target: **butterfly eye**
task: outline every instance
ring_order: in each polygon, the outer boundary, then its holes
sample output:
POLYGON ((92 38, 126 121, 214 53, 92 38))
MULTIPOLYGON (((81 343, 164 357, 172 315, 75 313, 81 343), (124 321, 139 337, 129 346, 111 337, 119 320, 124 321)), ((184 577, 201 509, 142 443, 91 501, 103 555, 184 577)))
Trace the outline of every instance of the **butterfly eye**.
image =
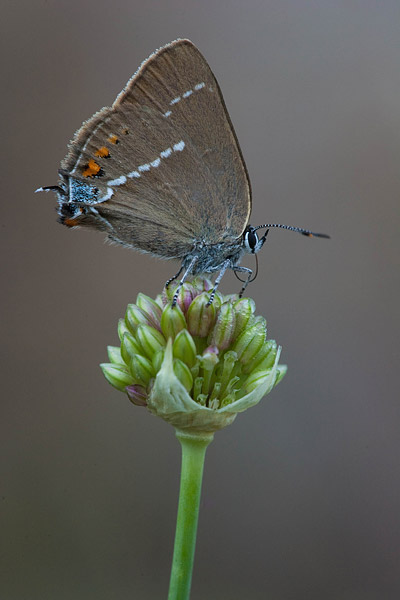
POLYGON ((253 228, 249 228, 247 232, 245 234, 245 246, 248 251, 248 252, 253 253, 256 247, 259 240, 258 241, 258 236, 253 228))

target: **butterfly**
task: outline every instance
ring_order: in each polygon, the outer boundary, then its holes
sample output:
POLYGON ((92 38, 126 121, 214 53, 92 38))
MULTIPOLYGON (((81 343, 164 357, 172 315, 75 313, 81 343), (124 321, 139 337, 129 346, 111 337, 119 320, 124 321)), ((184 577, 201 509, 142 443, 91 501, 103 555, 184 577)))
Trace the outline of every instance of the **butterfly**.
POLYGON ((209 300, 210 304, 225 272, 229 269, 245 275, 240 296, 254 276, 252 270, 239 264, 245 254, 256 254, 263 246, 270 228, 284 228, 309 236, 330 237, 297 227, 271 223, 254 227, 249 224, 251 209, 251 186, 242 153, 219 86, 206 60, 192 42, 186 39, 178 39, 159 49, 145 60, 112 105, 97 112, 77 131, 61 164, 59 185, 39 188, 36 192, 53 190, 57 193, 59 221, 68 227, 89 227, 105 232, 109 239, 130 248, 166 259, 178 259, 181 264, 179 271, 166 282, 167 286, 183 273, 174 296, 174 306, 181 286, 189 275, 218 273, 209 300), (261 229, 266 230, 260 238, 257 231, 261 229))

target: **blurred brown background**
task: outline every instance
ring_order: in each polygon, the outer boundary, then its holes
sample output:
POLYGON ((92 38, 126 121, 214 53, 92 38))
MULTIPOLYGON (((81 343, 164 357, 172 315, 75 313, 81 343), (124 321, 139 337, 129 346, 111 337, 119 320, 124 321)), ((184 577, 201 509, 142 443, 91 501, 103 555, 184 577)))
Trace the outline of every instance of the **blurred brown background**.
MULTIPOLYGON (((233 426, 218 434, 207 455, 192 598, 383 600, 400 598, 399 451, 400 447, 399 358, 400 36, 399 1, 159 1, 6 1, 1 4, 2 170, 2 410, 2 569, 0 597, 5 600, 166 598, 177 504, 180 452, 172 430, 107 385, 97 365, 106 359, 106 345, 117 343, 116 323, 139 291, 155 296, 176 266, 103 243, 101 233, 68 230, 56 224, 55 197, 32 193, 38 186, 56 184, 59 163, 76 128, 97 109, 110 104, 143 59, 156 48, 178 37, 190 37, 205 55, 221 85, 249 170, 253 187, 253 224, 276 221, 330 232, 332 240, 310 240, 288 232, 272 231, 260 256, 260 276, 249 289, 260 313, 268 317, 270 336, 281 342, 289 373, 281 385, 257 407, 239 416, 233 426)), ((230 274, 223 279, 222 292, 238 291, 238 281, 230 274)))

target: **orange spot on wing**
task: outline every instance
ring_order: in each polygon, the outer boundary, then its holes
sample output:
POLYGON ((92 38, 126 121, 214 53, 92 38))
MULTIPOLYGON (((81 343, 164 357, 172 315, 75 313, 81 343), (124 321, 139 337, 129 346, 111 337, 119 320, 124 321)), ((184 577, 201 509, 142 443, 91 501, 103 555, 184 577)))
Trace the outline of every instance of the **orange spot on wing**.
POLYGON ((112 135, 108 138, 111 143, 116 144, 118 143, 118 137, 116 135, 112 135))
POLYGON ((83 172, 83 177, 88 177, 96 175, 100 171, 101 167, 98 165, 94 159, 90 159, 87 166, 83 172))
POLYGON ((104 146, 95 151, 95 156, 102 157, 108 157, 109 155, 109 151, 107 147, 104 146))

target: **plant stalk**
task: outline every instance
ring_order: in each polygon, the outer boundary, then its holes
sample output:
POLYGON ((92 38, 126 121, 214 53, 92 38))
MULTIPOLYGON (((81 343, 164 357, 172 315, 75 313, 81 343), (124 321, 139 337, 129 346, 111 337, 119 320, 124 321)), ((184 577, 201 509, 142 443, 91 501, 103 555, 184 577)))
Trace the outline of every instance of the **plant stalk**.
POLYGON ((175 539, 168 600, 189 600, 196 541, 196 539, 203 470, 206 450, 213 437, 213 433, 206 433, 200 436, 191 435, 178 430, 176 434, 181 444, 182 450, 181 478, 175 539))

